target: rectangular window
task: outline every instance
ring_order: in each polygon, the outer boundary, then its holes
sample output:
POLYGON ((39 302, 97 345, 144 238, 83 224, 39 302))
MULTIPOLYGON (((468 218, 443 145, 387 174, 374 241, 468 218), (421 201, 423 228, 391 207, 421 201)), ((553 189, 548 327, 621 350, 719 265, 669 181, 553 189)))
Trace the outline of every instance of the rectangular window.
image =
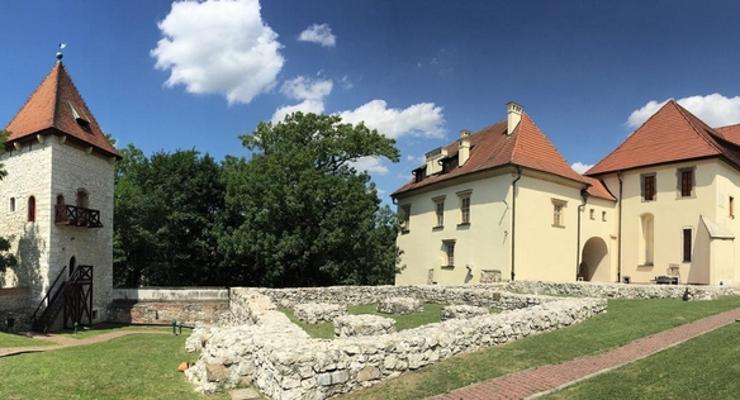
POLYGON ((687 169, 680 169, 678 175, 680 180, 679 185, 680 189, 681 197, 689 197, 692 195, 694 183, 694 168, 689 168, 687 169))
POLYGON ((436 198, 433 200, 435 203, 436 225, 435 228, 440 228, 444 226, 444 197, 439 197, 441 198, 436 198))
POLYGON ((643 183, 642 181, 643 191, 643 201, 651 201, 655 200, 656 188, 656 175, 642 175, 643 183))
POLYGON ((458 192, 457 194, 460 200, 460 221, 459 225, 466 225, 470 224, 471 220, 471 214, 470 216, 471 208, 471 190, 466 190, 468 191, 458 192))
POLYGON ((606 222, 607 218, 607 214, 606 211, 602 211, 602 221, 605 222, 606 222))
POLYGON ((595 219, 595 211, 594 209, 590 209, 590 219, 593 220, 595 219))
POLYGON ((692 250, 692 228, 683 228, 683 262, 691 262, 692 250))
POLYGON ((564 209, 567 203, 567 202, 560 200, 556 199, 552 199, 553 209, 553 226, 558 227, 564 227, 564 209))
POLYGON ((410 228, 410 222, 411 206, 410 204, 400 205, 399 219, 400 227, 402 233, 408 233, 410 228))
POLYGON ((735 218, 734 211, 734 198, 735 197, 731 196, 729 198, 729 209, 728 207, 729 212, 729 216, 732 220, 733 219, 735 218))
POLYGON ((444 247, 445 251, 446 261, 446 266, 449 267, 454 267, 455 263, 454 257, 455 247, 455 241, 453 240, 447 240, 443 242, 444 247))

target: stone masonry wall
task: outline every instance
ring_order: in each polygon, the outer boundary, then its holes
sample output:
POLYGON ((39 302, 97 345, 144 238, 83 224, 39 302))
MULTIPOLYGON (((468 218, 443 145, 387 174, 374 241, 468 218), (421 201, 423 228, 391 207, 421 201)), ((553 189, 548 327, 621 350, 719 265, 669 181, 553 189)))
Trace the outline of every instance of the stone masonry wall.
POLYGON ((535 281, 515 281, 491 285, 495 287, 509 292, 543 295, 558 296, 587 297, 634 299, 665 298, 681 298, 688 288, 691 299, 708 300, 723 296, 740 294, 740 288, 724 286, 674 285, 651 285, 591 282, 576 282, 566 283, 535 281))
MULTIPOLYGON (((191 341, 203 346, 200 359, 186 374, 199 392, 210 392, 252 382, 269 397, 279 400, 306 399, 322 399, 358 388, 364 387, 458 354, 519 339, 537 333, 556 329, 579 322, 606 310, 606 299, 562 299, 546 297, 539 301, 533 296, 522 296, 534 303, 541 303, 523 310, 514 310, 470 320, 450 320, 392 334, 364 337, 339 338, 334 340, 312 339, 277 310, 267 292, 282 299, 299 300, 296 290, 232 289, 231 310, 237 321, 244 321, 242 325, 195 329, 191 341)), ((482 291, 493 292, 485 289, 471 289, 469 293, 437 287, 436 301, 447 299, 459 300, 466 296, 488 302, 496 296, 485 297, 482 291)), ((387 289, 377 292, 368 288, 361 288, 345 298, 367 303, 369 297, 358 297, 361 292, 366 296, 395 292, 387 289)), ((319 297, 320 290, 304 291, 319 297)), ((420 292, 430 295, 433 290, 425 288, 420 292)))
POLYGON ((213 324, 217 323, 225 313, 228 313, 229 307, 228 301, 150 301, 136 302, 121 300, 114 300, 109 307, 109 321, 128 324, 155 324, 170 325, 173 320, 192 327, 198 323, 213 324))
POLYGON ((28 330, 31 324, 30 317, 33 311, 34 306, 31 300, 31 291, 27 288, 6 288, 0 290, 0 331, 6 331, 15 332, 28 330))
POLYGON ((469 286, 454 286, 420 285, 418 286, 342 286, 276 289, 258 288, 254 290, 267 296, 276 304, 287 307, 306 302, 318 302, 349 305, 372 304, 389 297, 412 297, 429 303, 450 304, 465 304, 488 307, 493 307, 503 310, 517 309, 539 304, 543 302, 558 300, 558 298, 549 296, 509 293, 496 286, 487 285, 469 286))
POLYGON ((76 147, 69 143, 61 144, 55 138, 49 137, 53 149, 52 160, 51 200, 54 204, 58 195, 64 195, 66 204, 75 205, 77 190, 82 189, 88 192, 89 208, 99 210, 103 227, 93 229, 51 224, 49 265, 51 279, 54 279, 63 266, 67 265, 74 255, 77 265, 94 265, 93 309, 98 311, 98 322, 106 319, 106 312, 112 300, 112 262, 114 167, 113 161, 95 153, 87 154, 84 148, 76 147))

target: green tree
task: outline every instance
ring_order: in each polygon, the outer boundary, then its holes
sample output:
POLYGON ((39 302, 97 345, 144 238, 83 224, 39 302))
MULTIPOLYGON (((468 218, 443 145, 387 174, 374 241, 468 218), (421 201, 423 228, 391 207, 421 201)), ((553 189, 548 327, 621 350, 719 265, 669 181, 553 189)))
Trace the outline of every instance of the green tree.
MULTIPOLYGON (((6 238, 0 236, 0 273, 4 272, 9 267, 16 265, 16 260, 14 256, 9 253, 10 247, 10 241, 6 238)), ((0 130, 0 157, 5 151, 5 144, 6 140, 10 133, 4 130, 0 130)), ((4 169, 2 164, 0 164, 0 181, 7 176, 7 171, 4 169)))
POLYGON ((244 145, 253 155, 251 160, 229 157, 224 162, 223 180, 226 188, 225 213, 220 230, 219 247, 232 277, 245 285, 298 286, 344 284, 379 284, 392 283, 398 260, 398 250, 395 244, 397 225, 392 211, 381 207, 376 188, 366 172, 358 172, 351 163, 361 157, 385 157, 397 163, 399 155, 393 141, 363 125, 343 124, 338 116, 295 113, 277 124, 260 123, 254 132, 241 137, 244 145))
POLYGON ((226 283, 226 279, 219 274, 220 258, 216 249, 216 238, 214 230, 223 207, 223 189, 220 178, 220 166, 208 155, 202 156, 195 150, 157 153, 147 158, 140 149, 131 145, 121 150, 122 160, 117 163, 115 179, 114 264, 116 286, 165 285, 209 285, 226 283))

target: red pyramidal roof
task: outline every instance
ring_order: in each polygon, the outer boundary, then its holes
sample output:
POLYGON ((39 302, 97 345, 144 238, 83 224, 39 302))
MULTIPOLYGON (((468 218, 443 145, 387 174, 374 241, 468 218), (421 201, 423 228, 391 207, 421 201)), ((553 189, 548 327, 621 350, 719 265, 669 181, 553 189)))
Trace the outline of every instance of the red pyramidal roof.
MULTIPOLYGON (((519 166, 556 175, 591 186, 588 191, 593 196, 610 199, 614 199, 598 180, 583 177, 572 169, 556 148, 528 115, 523 112, 521 120, 511 135, 507 135, 507 120, 501 121, 470 135, 471 149, 469 159, 463 165, 453 169, 447 173, 428 176, 417 183, 414 179, 391 194, 395 196, 423 187, 465 175, 508 165, 519 166)), ((453 157, 458 151, 459 140, 446 145, 448 157, 453 157)))
POLYGON ((728 127, 724 135, 706 124, 672 99, 635 131, 617 148, 585 173, 591 176, 640 167, 687 160, 712 157, 720 157, 736 167, 740 167, 740 148, 733 140, 732 127, 728 127))
POLYGON ((74 140, 91 146, 107 155, 121 157, 106 138, 72 81, 63 64, 58 62, 16 115, 6 128, 10 133, 7 143, 12 143, 37 134, 54 133, 67 135, 74 140))

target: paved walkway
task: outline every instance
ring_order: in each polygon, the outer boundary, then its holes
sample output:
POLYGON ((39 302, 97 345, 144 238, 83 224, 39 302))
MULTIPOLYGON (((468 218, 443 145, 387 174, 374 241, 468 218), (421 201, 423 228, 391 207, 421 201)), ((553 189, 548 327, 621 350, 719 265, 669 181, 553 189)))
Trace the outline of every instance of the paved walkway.
POLYGON ((607 352, 579 358, 558 364, 548 365, 514 373, 480 383, 461 388, 444 395, 434 397, 435 400, 462 400, 522 399, 538 397, 597 375, 641 359, 716 329, 733 323, 740 318, 740 308, 714 315, 643 338, 636 340, 607 352))
POLYGON ((170 332, 150 329, 148 330, 138 329, 140 330, 120 330, 112 332, 104 333, 82 339, 56 334, 38 335, 32 335, 31 338, 51 342, 51 345, 39 346, 15 347, 0 348, 0 358, 2 357, 26 353, 51 351, 65 348, 82 346, 109 341, 113 339, 133 334, 171 334, 170 332))

